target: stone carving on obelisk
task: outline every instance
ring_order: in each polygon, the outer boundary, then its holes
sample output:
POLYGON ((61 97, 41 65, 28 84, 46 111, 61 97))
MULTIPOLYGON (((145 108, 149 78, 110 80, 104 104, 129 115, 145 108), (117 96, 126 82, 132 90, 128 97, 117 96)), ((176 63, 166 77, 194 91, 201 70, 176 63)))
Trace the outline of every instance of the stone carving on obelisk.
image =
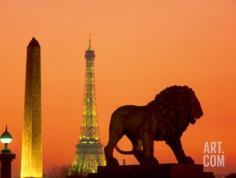
POLYGON ((25 87, 25 92, 24 115, 24 120, 23 131, 22 144, 21 167, 21 173, 20 177, 23 178, 29 177, 34 178, 43 178, 42 163, 42 151, 41 128, 41 76, 40 67, 41 69, 40 62, 40 46, 38 42, 35 38, 32 38, 27 48, 26 76, 25 87))

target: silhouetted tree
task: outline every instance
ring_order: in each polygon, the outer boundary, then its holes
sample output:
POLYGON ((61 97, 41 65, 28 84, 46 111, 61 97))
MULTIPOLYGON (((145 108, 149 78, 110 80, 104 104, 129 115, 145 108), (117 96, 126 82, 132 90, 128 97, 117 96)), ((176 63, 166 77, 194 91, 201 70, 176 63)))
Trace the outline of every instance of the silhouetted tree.
POLYGON ((54 167, 50 170, 47 172, 45 177, 48 178, 66 178, 67 172, 69 168, 69 166, 65 166, 66 165, 62 166, 58 166, 54 167))
POLYGON ((236 178, 236 173, 232 173, 228 175, 224 178, 236 178))

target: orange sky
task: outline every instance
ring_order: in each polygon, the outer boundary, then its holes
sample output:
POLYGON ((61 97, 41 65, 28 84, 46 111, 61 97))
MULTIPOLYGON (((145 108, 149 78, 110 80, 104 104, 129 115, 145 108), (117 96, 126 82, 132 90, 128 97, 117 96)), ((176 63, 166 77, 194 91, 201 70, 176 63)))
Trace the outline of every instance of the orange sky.
MULTIPOLYGON (((170 1, 148 0, 121 0, 117 1, 109 0, 43 0, 39 1, 25 0, 0 0, 0 80, 1 84, 0 95, 0 130, 4 130, 6 123, 14 138, 13 143, 9 146, 18 155, 13 164, 14 175, 19 175, 21 140, 23 121, 24 86, 25 78, 26 47, 32 36, 36 37, 41 44, 42 78, 42 104, 44 167, 46 171, 55 166, 71 164, 79 136, 84 88, 85 64, 84 53, 88 45, 88 34, 92 33, 92 46, 95 50, 96 55, 95 64, 97 102, 100 136, 103 144, 107 143, 108 127, 111 113, 120 105, 129 104, 143 105, 153 99, 156 94, 166 87, 173 84, 188 85, 194 89, 203 107, 204 115, 195 125, 190 126, 182 138, 187 154, 192 156, 198 163, 202 163, 203 146, 205 141, 222 140, 226 158, 226 167, 210 169, 218 173, 226 173, 235 171, 236 163, 236 144, 233 140, 236 136, 236 111, 235 107, 236 93, 236 0, 190 0, 170 1)), ((175 158, 170 150, 165 144, 158 142, 155 148, 156 155, 161 162, 174 162, 175 158)), ((129 142, 124 138, 119 145, 123 148, 130 148, 129 142)), ((131 156, 126 158, 127 165, 136 163, 135 159, 131 156)), ((125 156, 115 153, 120 162, 125 156)))

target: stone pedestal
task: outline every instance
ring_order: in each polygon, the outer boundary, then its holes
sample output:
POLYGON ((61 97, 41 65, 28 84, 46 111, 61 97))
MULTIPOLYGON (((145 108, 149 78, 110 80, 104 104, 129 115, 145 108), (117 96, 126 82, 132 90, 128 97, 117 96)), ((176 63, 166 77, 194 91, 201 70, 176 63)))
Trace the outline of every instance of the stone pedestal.
POLYGON ((111 168, 113 167, 99 166, 98 168, 98 172, 93 174, 94 173, 90 173, 87 177, 88 178, 215 178, 214 174, 211 172, 203 172, 203 167, 202 165, 198 165, 176 164, 161 164, 156 166, 151 167, 138 165, 128 165, 116 167, 111 168))
POLYGON ((2 153, 0 154, 1 170, 1 178, 11 178, 11 163, 14 158, 15 160, 15 156, 17 155, 10 153, 2 153))

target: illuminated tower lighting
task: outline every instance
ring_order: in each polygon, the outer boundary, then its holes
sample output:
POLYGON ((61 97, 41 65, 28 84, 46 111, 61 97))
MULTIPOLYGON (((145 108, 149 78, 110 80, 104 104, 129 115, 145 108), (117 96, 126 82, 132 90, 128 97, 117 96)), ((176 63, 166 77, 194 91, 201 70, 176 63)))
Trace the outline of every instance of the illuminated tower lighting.
POLYGON ((20 178, 43 178, 42 171, 42 152, 41 129, 41 89, 40 56, 40 46, 38 42, 35 38, 32 38, 27 48, 26 76, 25 89, 24 117, 23 133, 22 142, 21 168, 21 173, 20 178))
POLYGON ((80 137, 79 142, 76 146, 76 151, 72 165, 68 172, 68 176, 75 176, 73 175, 85 176, 89 173, 93 173, 97 172, 97 166, 104 166, 106 163, 104 158, 103 149, 99 139, 98 129, 98 125, 96 108, 95 85, 94 62, 95 54, 91 47, 91 40, 89 37, 89 46, 85 54, 86 64, 86 68, 85 91, 82 118, 81 133, 80 137))

